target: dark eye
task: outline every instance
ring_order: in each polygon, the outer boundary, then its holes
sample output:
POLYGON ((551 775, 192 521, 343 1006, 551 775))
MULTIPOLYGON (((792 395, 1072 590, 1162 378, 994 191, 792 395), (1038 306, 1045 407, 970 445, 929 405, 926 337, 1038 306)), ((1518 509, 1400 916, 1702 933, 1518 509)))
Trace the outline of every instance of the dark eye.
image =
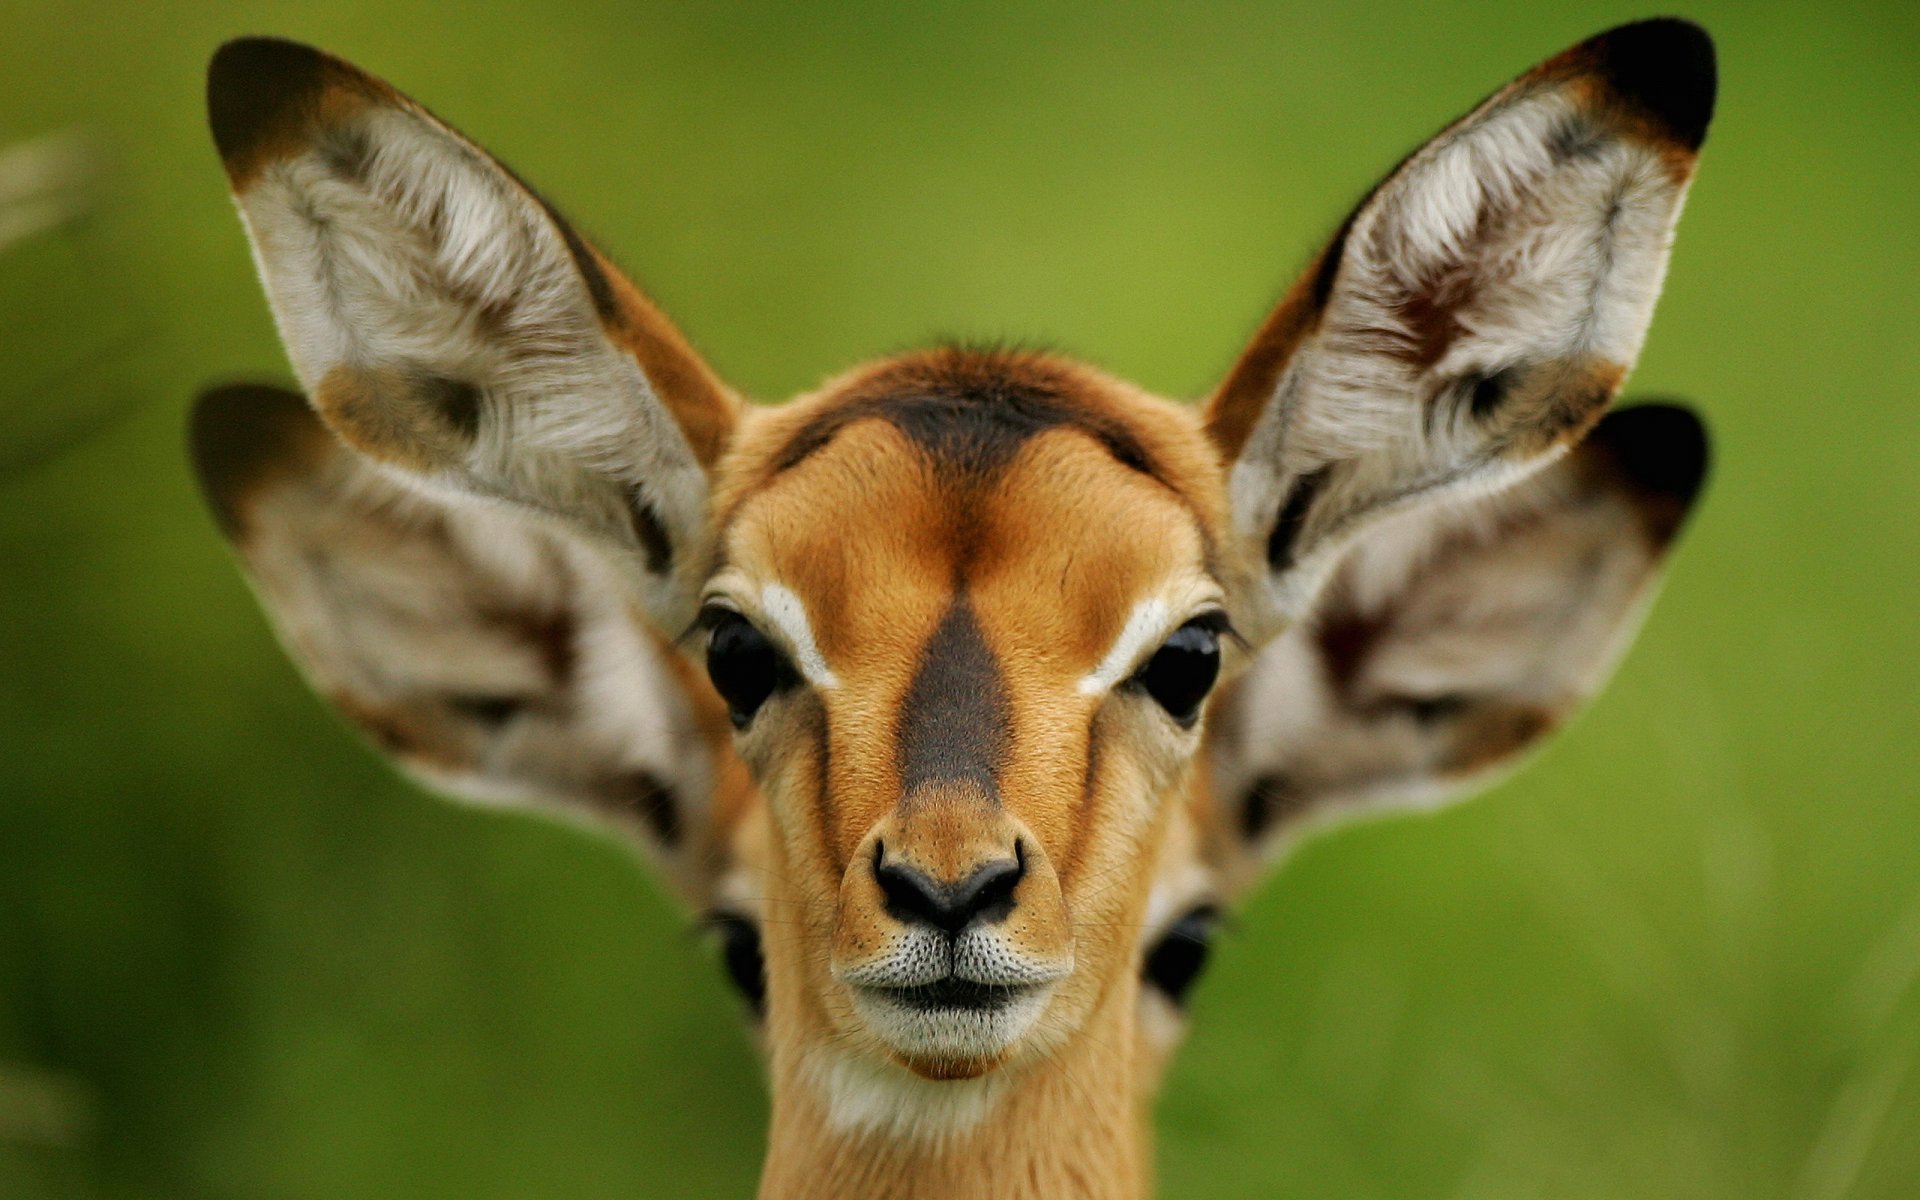
POLYGON ((729 981, 748 1003, 756 1016, 764 1014, 765 988, 764 962, 758 928, 750 921, 737 915, 722 913, 711 917, 711 924, 721 939, 723 964, 729 981))
POLYGON ((455 694, 444 697, 445 704, 457 715, 491 730, 498 730, 530 706, 530 701, 521 697, 483 694, 455 694))
POLYGON ((1189 726, 1197 719, 1199 707, 1214 685, 1220 670, 1219 618, 1201 618, 1189 622, 1175 631, 1134 677, 1133 682, 1146 691, 1180 725, 1189 726))
POLYGON ((1431 725, 1454 718, 1472 704, 1471 697, 1457 693, 1447 693, 1433 696, 1415 697, 1411 696, 1397 698, 1390 702, 1392 706, 1409 715, 1420 725, 1431 725))
POLYGON ((1144 962, 1143 977, 1146 983, 1160 991, 1175 1005, 1184 1007, 1187 996, 1207 965, 1214 932, 1219 923, 1219 911, 1211 906, 1203 906, 1191 910, 1172 926, 1148 951, 1144 962))
POLYGON ((713 685, 727 704, 734 727, 743 728, 771 695, 795 681, 793 669, 778 649, 745 618, 729 610, 713 610, 707 650, 707 669, 713 685))

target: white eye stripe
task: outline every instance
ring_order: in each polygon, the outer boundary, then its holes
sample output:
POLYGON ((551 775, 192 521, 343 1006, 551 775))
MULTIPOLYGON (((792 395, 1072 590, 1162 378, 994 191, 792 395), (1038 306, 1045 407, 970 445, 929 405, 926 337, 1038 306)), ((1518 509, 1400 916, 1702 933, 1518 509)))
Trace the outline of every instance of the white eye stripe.
POLYGON ((1161 599, 1148 599, 1136 605, 1121 632, 1099 665, 1079 681, 1078 690, 1083 696, 1099 696, 1109 691, 1128 675, 1146 647, 1163 639, 1171 632, 1174 610, 1161 599))
MULTIPOLYGON (((1082 695, 1097 696, 1106 693, 1128 676, 1147 649, 1168 637, 1176 625, 1176 608, 1157 598, 1139 602, 1101 663, 1079 681, 1078 690, 1082 695)), ((779 583, 761 585, 758 605, 761 615, 783 635, 793 652, 796 667, 811 684, 824 689, 836 688, 840 682, 820 652, 802 599, 794 591, 779 583)))
POLYGON ((765 619, 777 627, 792 648, 796 666, 809 682, 822 690, 838 687, 839 681, 819 650, 801 597, 783 585, 768 582, 760 590, 760 609, 765 619))

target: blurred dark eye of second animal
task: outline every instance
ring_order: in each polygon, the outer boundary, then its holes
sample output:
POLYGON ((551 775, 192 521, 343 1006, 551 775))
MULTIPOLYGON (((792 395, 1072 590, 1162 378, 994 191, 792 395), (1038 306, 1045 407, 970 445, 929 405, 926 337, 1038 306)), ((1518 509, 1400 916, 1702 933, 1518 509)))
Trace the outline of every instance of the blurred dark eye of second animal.
POLYGON ((1143 967, 1143 977, 1146 983, 1158 990, 1177 1006, 1184 1007, 1188 996, 1207 966, 1214 935, 1220 921, 1219 911, 1211 906, 1201 906, 1191 910, 1174 923, 1147 951, 1143 967))
POLYGON ((709 923, 718 933, 721 944, 722 961, 728 980, 741 995, 756 1016, 764 1015, 766 983, 764 961, 758 929, 751 921, 736 914, 720 913, 711 918, 709 923))
POLYGON ((446 697, 446 703, 455 713, 488 729, 499 729, 524 711, 530 703, 522 697, 483 694, 457 694, 446 697))

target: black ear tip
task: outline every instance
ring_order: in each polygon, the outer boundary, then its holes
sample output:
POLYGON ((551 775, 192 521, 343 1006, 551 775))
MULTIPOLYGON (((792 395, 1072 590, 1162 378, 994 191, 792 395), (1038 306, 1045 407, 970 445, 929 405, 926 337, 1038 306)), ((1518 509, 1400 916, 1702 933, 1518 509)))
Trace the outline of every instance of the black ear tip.
POLYGON ((247 36, 229 40, 217 48, 209 63, 208 80, 209 91, 257 90, 258 86, 281 87, 313 77, 324 70, 329 57, 312 46, 286 39, 264 36, 247 36))
POLYGON ((1606 451, 1610 460, 1636 490, 1643 494, 1675 502, 1684 510, 1695 499, 1707 475, 1710 463, 1710 438, 1703 422, 1693 410, 1675 403, 1657 402, 1616 410, 1603 419, 1590 436, 1589 443, 1606 451))
POLYGON ((204 496, 223 530, 236 537, 242 527, 245 502, 259 483, 274 471, 309 456, 316 446, 325 446, 330 436, 298 394, 275 386, 242 383, 217 386, 204 391, 195 403, 188 422, 188 450, 204 496))
POLYGON ((282 126, 291 110, 324 86, 330 58, 312 47, 288 40, 268 37, 242 37, 222 44, 210 60, 207 79, 208 121, 219 153, 228 163, 243 162, 282 126))
POLYGON ((1717 87, 1717 68, 1714 42, 1704 28, 1688 20, 1668 17, 1652 19, 1621 26, 1598 36, 1589 44, 1603 73, 1622 96, 1646 109, 1688 148, 1697 150, 1704 141, 1714 110, 1717 87))

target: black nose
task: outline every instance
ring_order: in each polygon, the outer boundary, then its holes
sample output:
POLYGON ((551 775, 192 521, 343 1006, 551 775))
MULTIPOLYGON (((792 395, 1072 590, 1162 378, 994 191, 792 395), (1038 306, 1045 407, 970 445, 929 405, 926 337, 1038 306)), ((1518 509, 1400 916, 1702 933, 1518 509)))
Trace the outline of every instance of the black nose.
POLYGON ((1024 852, 1016 842, 1014 858, 989 861, 958 882, 942 882, 909 865, 888 860, 884 844, 877 845, 874 861, 874 874, 884 894, 888 913, 902 923, 920 923, 955 935, 976 920, 989 924, 1003 919, 1015 906, 1014 892, 1025 871, 1024 852))

